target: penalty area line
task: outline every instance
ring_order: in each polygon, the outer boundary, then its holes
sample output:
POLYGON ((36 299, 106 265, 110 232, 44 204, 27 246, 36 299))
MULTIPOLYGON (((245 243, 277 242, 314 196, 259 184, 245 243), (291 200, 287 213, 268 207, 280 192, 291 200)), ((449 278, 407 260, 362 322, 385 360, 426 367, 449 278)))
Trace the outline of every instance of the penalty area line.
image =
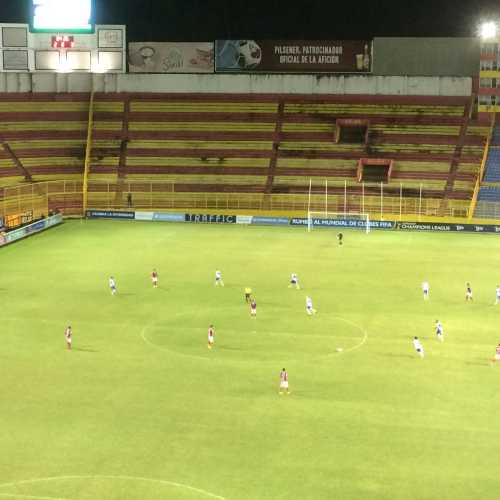
MULTIPOLYGON (((216 500, 227 500, 226 498, 196 487, 185 484, 167 480, 135 476, 117 475, 71 475, 69 476, 58 476, 34 479, 24 480, 8 483, 0 484, 0 488, 10 487, 47 482, 71 480, 87 480, 104 479, 130 481, 145 482, 154 483, 178 488, 182 488, 216 500)), ((0 496, 9 496, 13 497, 43 500, 71 500, 66 498, 22 495, 14 494, 0 493, 0 496)))
POLYGON ((55 497, 41 496, 27 495, 23 494, 5 493, 0 493, 0 497, 11 498, 31 499, 36 500, 70 500, 69 498, 55 497))

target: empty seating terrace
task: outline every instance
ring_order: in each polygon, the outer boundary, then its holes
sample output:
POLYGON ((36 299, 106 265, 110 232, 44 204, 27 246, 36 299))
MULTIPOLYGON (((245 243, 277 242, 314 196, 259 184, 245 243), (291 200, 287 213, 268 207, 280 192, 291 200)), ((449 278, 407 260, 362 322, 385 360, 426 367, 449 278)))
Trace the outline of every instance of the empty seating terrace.
POLYGON ((478 196, 478 205, 476 209, 476 213, 482 216, 500 218, 500 126, 494 126, 485 167, 485 172, 478 196))
MULTIPOLYGON (((64 179, 69 180, 81 180, 83 176, 89 107, 89 94, 0 94, 0 185, 7 185, 27 180, 35 182, 64 179)), ((101 127, 112 127, 114 123, 104 121, 95 125, 97 130, 101 127)), ((96 102, 95 111, 99 114, 100 107, 104 105, 108 108, 107 103, 96 102)), ((114 103, 116 109, 124 108, 122 103, 114 103)), ((108 147, 115 145, 110 142, 102 141, 108 147)))
MULTIPOLYGON (((344 181, 357 190, 357 166, 360 158, 388 158, 394 161, 393 174, 384 188, 387 192, 404 190, 405 196, 421 196, 436 200, 448 199, 464 203, 471 199, 489 128, 469 119, 469 97, 249 95, 219 94, 95 94, 93 140, 89 176, 89 183, 106 182, 119 187, 122 182, 164 182, 169 192, 175 192, 178 199, 201 193, 235 193, 261 195, 288 194, 303 198, 308 191, 309 179, 313 179, 313 189, 319 193, 327 178, 333 194, 343 191, 344 181), (337 141, 338 120, 365 120, 368 125, 368 141, 356 143, 337 141)), ((83 174, 89 101, 89 94, 25 95, 4 95, 0 96, 0 185, 21 180, 81 179, 83 174)))

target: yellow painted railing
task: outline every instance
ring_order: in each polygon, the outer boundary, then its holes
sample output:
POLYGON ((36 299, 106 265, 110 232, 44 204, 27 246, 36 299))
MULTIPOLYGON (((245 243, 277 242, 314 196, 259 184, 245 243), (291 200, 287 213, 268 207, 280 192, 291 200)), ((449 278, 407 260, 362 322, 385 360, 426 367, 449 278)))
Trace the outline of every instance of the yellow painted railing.
MULTIPOLYGON (((176 211, 199 211, 203 213, 231 211, 231 213, 249 214, 273 212, 293 216, 305 216, 308 209, 308 194, 272 194, 267 196, 262 193, 184 192, 176 192, 174 183, 163 182, 125 182, 123 192, 117 197, 117 183, 98 182, 90 180, 87 186, 86 208, 93 209, 123 210, 176 211), (126 195, 129 191, 132 195, 130 207, 126 195)), ((401 194, 393 193, 355 193, 354 188, 359 188, 358 183, 346 186, 346 193, 325 194, 315 193, 311 195, 311 211, 346 212, 368 212, 373 219, 424 220, 432 216, 436 220, 448 220, 452 218, 460 218, 464 221, 468 216, 469 200, 451 200, 442 218, 438 219, 440 198, 424 198, 403 196, 405 186, 401 184, 401 194)), ((82 179, 73 181, 69 180, 53 181, 18 185, 0 188, 0 216, 18 213, 21 209, 32 210, 37 214, 46 214, 51 210, 58 209, 65 215, 81 216, 85 213, 83 209, 84 188, 82 179)))
POLYGON ((88 177, 92 146, 93 117, 94 97, 94 91, 92 90, 91 92, 89 105, 88 118, 87 134, 86 147, 84 167, 83 184, 83 214, 85 214, 87 209, 88 193, 88 177))
POLYGON ((489 148, 494 127, 495 123, 495 113, 491 113, 491 121, 488 135, 482 158, 481 164, 474 188, 473 194, 469 208, 469 213, 468 218, 469 220, 473 218, 474 213, 477 203, 480 188, 482 180, 484 176, 485 167, 489 152, 489 148))

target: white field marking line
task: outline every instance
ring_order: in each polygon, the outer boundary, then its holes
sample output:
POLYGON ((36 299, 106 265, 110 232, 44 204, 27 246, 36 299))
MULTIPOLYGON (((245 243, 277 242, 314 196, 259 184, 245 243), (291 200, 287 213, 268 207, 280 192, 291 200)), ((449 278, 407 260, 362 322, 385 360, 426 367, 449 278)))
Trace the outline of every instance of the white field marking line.
MULTIPOLYGON (((72 475, 70 476, 58 476, 34 479, 24 480, 8 483, 0 484, 0 488, 25 485, 25 484, 29 484, 45 482, 70 480, 81 479, 87 480, 98 479, 112 479, 148 482, 177 487, 186 489, 217 500, 227 500, 226 498, 209 492, 205 490, 188 485, 171 481, 159 479, 142 477, 119 475, 72 475)), ((69 500, 50 497, 25 497, 28 498, 36 498, 40 499, 45 498, 49 498, 52 500, 69 500)))
POLYGON ((336 353, 331 353, 325 356, 326 357, 330 356, 333 354, 343 354, 349 352, 351 352, 363 346, 366 342, 368 338, 368 331, 355 323, 342 317, 336 316, 336 318, 356 328, 363 333, 363 337, 361 341, 359 343, 352 347, 336 353))
MULTIPOLYGON (((221 358, 205 357, 203 356, 176 351, 167 347, 156 344, 151 341, 146 337, 145 333, 147 329, 151 327, 151 325, 146 325, 141 331, 140 335, 146 344, 150 346, 154 349, 170 353, 172 355, 182 356, 188 358, 199 360, 208 361, 212 362, 216 358, 219 362, 221 358)), ((223 360, 226 361, 234 361, 232 360, 223 360)))
MULTIPOLYGON (((363 346, 366 342, 368 338, 368 334, 367 330, 353 322, 339 316, 332 316, 352 326, 363 333, 363 337, 359 343, 351 347, 341 351, 335 351, 318 357, 321 358, 326 358, 335 355, 343 354, 349 352, 351 352, 363 346)), ((179 352, 160 345, 156 344, 149 340, 145 334, 146 330, 154 325, 154 323, 142 328, 140 335, 144 342, 154 348, 171 353, 171 354, 198 359, 209 360, 213 358, 179 352)), ((270 334, 283 335, 283 332, 271 331, 264 331, 263 334, 270 334)), ((352 337, 344 336, 333 336, 332 340, 336 338, 344 339, 352 337)), ((314 335, 316 336, 327 337, 326 335, 314 335)), ((234 330, 225 330, 228 331, 236 331, 234 330)), ((202 327, 199 331, 203 331, 202 327)))
MULTIPOLYGON (((118 326, 122 327, 124 326, 128 326, 131 324, 128 322, 119 323, 117 322, 103 322, 96 320, 90 320, 86 319, 82 321, 71 324, 85 324, 87 323, 92 324, 96 324, 104 326, 118 326)), ((58 324, 62 324, 64 328, 70 320, 65 321, 61 320, 51 319, 46 319, 42 318, 37 321, 40 323, 58 324)), ((26 317, 2 317, 2 321, 18 321, 20 322, 28 320, 26 317)))
POLYGON ((4 493, 0 493, 0 497, 17 498, 31 499, 40 500, 71 500, 67 498, 58 497, 36 496, 31 495, 15 494, 4 493))

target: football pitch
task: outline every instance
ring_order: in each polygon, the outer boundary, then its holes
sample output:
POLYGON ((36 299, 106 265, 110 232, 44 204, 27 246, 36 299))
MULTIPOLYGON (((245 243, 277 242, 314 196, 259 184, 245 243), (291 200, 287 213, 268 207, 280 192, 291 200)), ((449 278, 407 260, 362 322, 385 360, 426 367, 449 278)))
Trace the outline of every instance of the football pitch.
POLYGON ((495 306, 495 286, 500 283, 500 237, 495 235, 344 231, 344 246, 337 246, 336 231, 293 228, 111 221, 72 221, 0 250, 0 404, 0 499, 79 500, 264 500, 298 499, 381 500, 497 500, 500 494, 500 365, 491 362, 500 339, 500 304, 495 306), (243 292, 251 286, 257 303, 257 317, 251 319, 243 292), (291 395, 279 395, 279 373, 288 370, 291 395), (414 335, 421 339, 426 356, 420 360, 411 345, 414 335), (63 334, 67 324, 73 327, 73 349, 68 352, 63 334), (444 325, 444 343, 437 341, 433 324, 438 318, 444 325), (215 348, 207 350, 207 328, 215 326, 215 348), (305 295, 311 295, 317 315, 306 315, 305 295), (291 272, 297 272, 302 290, 288 288, 291 272), (427 279, 430 284, 430 300, 424 303, 420 286, 427 279), (464 303, 466 281, 471 283, 475 302, 464 303), (221 269, 225 287, 214 287, 215 269, 221 269), (118 294, 113 297, 107 285, 111 274, 116 279, 118 294), (159 273, 159 289, 153 289, 150 275, 154 267, 159 273))

